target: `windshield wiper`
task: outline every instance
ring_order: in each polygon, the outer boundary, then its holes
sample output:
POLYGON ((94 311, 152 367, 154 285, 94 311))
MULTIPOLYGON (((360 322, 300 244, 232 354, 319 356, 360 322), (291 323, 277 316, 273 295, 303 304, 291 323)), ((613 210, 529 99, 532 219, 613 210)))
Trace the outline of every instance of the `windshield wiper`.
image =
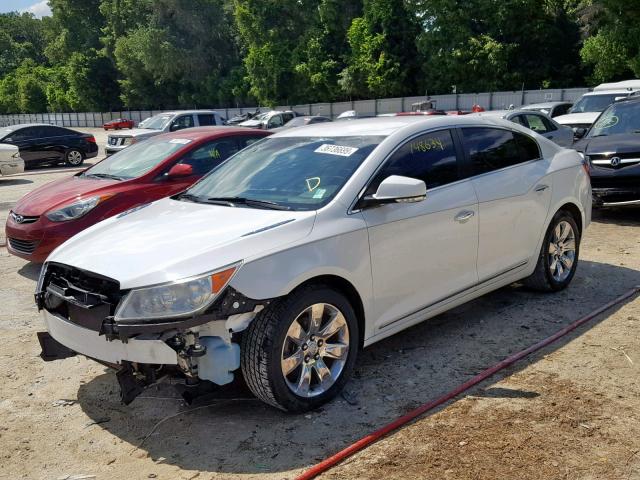
POLYGON ((196 195, 191 194, 187 193, 181 193, 172 198, 176 200, 184 200, 191 201, 197 203, 208 203, 203 198, 196 195))
POLYGON ((119 181, 124 180, 124 177, 117 176, 115 175, 103 173, 86 173, 83 175, 89 177, 102 178, 118 180, 119 181))
POLYGON ((240 197, 211 197, 206 200, 209 203, 232 206, 236 204, 240 204, 252 207, 264 208, 276 210, 290 210, 290 207, 270 201, 240 197))

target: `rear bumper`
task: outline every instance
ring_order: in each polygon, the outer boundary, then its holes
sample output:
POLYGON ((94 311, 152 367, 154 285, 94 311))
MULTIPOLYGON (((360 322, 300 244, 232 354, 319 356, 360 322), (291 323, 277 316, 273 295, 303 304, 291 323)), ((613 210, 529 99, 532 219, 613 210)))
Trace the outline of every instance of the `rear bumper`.
POLYGON ((0 175, 12 175, 21 173, 24 171, 25 165, 24 160, 17 158, 17 159, 0 163, 0 175))
POLYGON ((120 364, 125 361, 147 364, 174 365, 178 363, 177 353, 163 341, 152 337, 144 339, 131 338, 125 343, 117 339, 107 340, 105 336, 100 334, 96 331, 82 327, 44 309, 40 312, 48 332, 54 340, 72 351, 100 361, 112 364, 120 364))

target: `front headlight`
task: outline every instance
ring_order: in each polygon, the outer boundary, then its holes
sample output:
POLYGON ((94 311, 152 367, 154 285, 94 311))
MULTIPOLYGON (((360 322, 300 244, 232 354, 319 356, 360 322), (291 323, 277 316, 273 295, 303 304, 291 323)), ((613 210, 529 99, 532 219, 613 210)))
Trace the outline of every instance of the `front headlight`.
POLYGON ((96 196, 80 200, 53 211, 46 213, 46 217, 51 221, 56 222, 61 222, 73 220, 81 217, 85 215, 99 204, 113 196, 115 194, 107 194, 109 195, 96 196))
POLYGON ((240 263, 203 275, 155 286, 131 290, 120 303, 115 314, 115 321, 129 320, 162 319, 160 318, 189 316, 199 313, 208 307, 229 282, 239 267, 240 263))
POLYGON ((126 146, 130 145, 136 142, 136 141, 135 137, 125 137, 122 144, 126 146))

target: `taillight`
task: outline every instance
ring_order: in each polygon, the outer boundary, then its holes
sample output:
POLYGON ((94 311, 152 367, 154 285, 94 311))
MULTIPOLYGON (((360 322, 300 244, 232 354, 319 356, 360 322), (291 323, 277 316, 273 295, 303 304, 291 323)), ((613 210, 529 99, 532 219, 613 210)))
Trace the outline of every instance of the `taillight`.
POLYGON ((95 137, 92 135, 88 137, 85 139, 89 142, 93 143, 97 143, 95 137))

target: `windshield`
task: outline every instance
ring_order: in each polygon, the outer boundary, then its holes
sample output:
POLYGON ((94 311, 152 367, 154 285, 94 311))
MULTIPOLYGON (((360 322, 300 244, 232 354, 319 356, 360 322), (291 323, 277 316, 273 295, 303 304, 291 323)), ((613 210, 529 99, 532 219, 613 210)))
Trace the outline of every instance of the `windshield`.
POLYGON ((625 94, 617 93, 618 94, 595 95, 583 96, 569 111, 569 113, 601 112, 603 111, 619 97, 625 97, 625 94))
POLYGON ((146 119, 139 124, 139 127, 156 130, 163 130, 167 124, 174 116, 170 114, 159 114, 154 116, 153 116, 146 119))
POLYGON ((606 136, 610 135, 636 133, 640 133, 640 102, 632 101, 634 102, 624 102, 613 104, 604 112, 600 115, 587 135, 587 137, 606 136))
POLYGON ((178 138, 168 139, 152 138, 132 145, 101 161, 84 172, 82 176, 95 177, 116 177, 119 179, 130 179, 138 177, 148 172, 162 162, 170 155, 191 142, 191 140, 178 138))
POLYGON ((385 137, 379 136, 356 136, 352 137, 292 137, 268 138, 241 151, 215 169, 202 180, 187 191, 190 197, 203 201, 214 198, 236 198, 271 203, 288 209, 301 210, 315 210, 327 204, 338 192, 364 160, 385 137))
POLYGON ((266 113, 264 113, 257 115, 250 119, 251 120, 266 120, 269 114, 268 112, 266 113))

